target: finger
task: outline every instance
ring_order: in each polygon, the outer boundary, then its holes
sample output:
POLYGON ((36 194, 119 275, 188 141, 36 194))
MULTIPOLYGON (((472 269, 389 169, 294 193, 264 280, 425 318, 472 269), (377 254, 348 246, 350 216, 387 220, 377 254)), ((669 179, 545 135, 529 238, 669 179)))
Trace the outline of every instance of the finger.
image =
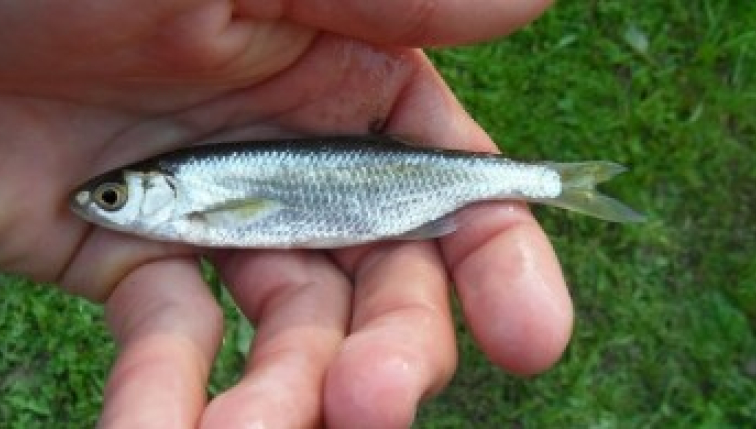
POLYGON ((99 227, 91 227, 90 232, 84 238, 59 279, 60 285, 66 292, 85 297, 96 302, 105 302, 111 293, 136 269, 162 260, 169 260, 177 256, 188 256, 196 254, 197 250, 187 245, 177 243, 146 241, 141 238, 107 230, 99 227))
POLYGON ((448 299, 448 282, 440 256, 433 243, 382 244, 370 248, 337 252, 339 260, 354 276, 355 292, 351 332, 329 370, 325 388, 325 408, 326 422, 329 427, 358 427, 365 428, 410 427, 420 400, 437 392, 449 381, 456 364, 456 351, 448 299))
POLYGON ((470 208, 463 216, 473 219, 451 237, 442 240, 445 255, 453 275, 464 313, 474 336, 488 357, 495 363, 513 372, 526 375, 540 372, 552 366, 564 351, 570 336, 573 317, 571 302, 554 252, 546 236, 525 207, 513 204, 470 208))
POLYGON ((120 112, 143 112, 161 114, 178 111, 215 99, 231 90, 263 81, 292 65, 306 50, 319 30, 286 20, 280 21, 246 19, 233 15, 233 3, 225 0, 170 0, 154 2, 140 2, 139 14, 130 13, 134 2, 116 1, 94 7, 89 0, 70 4, 49 1, 29 7, 10 7, 10 12, 0 15, 0 36, 15 43, 0 43, 0 91, 47 99, 54 98, 75 104, 105 106, 120 112), (106 35, 101 28, 109 28, 106 35))
MULTIPOLYGON (((484 351, 495 363, 513 372, 527 374, 544 370, 560 357, 568 341, 572 324, 572 307, 557 259, 547 237, 524 205, 512 203, 491 203, 466 210, 459 215, 460 230, 442 240, 442 249, 453 276, 466 318, 473 334, 484 351)), ((438 146, 473 150, 492 151, 496 148, 482 130, 468 117, 429 65, 419 75, 424 75, 425 79, 417 79, 406 88, 389 121, 390 130, 424 137, 420 140, 438 146)))
POLYGON ((181 121, 197 129, 212 129, 219 117, 234 118, 222 125, 234 125, 236 138, 253 138, 258 129, 255 123, 250 126, 250 118, 257 118, 302 132, 323 134, 344 133, 358 134, 378 130, 413 138, 418 144, 483 151, 495 151, 495 147, 487 136, 464 111, 420 50, 382 48, 332 35, 322 35, 296 64, 278 77, 224 99, 223 104, 213 104, 188 111, 180 116, 181 121))
POLYGON ((378 128, 384 123, 393 103, 415 69, 417 54, 408 49, 380 48, 339 36, 323 34, 312 43, 306 53, 291 67, 282 73, 260 84, 229 95, 215 103, 209 103, 181 113, 178 119, 184 124, 190 124, 192 128, 205 130, 232 129, 236 138, 255 138, 261 123, 272 124, 301 132, 336 133, 364 133, 371 127, 378 128))
POLYGON ((419 46, 470 42, 506 34, 535 18, 551 3, 547 0, 486 0, 466 1, 444 0, 393 0, 375 1, 353 0, 324 0, 305 2, 277 0, 238 0, 236 13, 262 19, 279 19, 284 18, 330 31, 379 43, 419 46))
POLYGON ((205 403, 205 385, 212 362, 222 336, 222 313, 201 278, 195 261, 191 259, 172 259, 142 265, 121 281, 106 303, 106 317, 120 348, 119 355, 109 377, 105 392, 105 404, 100 423, 104 428, 183 428, 195 426, 205 403))
POLYGON ((351 288, 347 278, 323 254, 314 252, 250 252, 234 253, 218 261, 219 269, 241 309, 258 326, 246 373, 238 384, 212 401, 203 418, 203 427, 316 427, 320 423, 324 374, 344 336, 348 317, 351 288))

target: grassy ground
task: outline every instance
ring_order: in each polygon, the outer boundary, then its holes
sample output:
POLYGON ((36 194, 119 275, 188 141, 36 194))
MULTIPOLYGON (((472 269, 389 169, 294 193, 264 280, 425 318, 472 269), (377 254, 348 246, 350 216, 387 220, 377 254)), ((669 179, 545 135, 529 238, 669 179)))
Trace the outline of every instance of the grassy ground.
MULTIPOLYGON (((421 408, 417 428, 473 427, 648 427, 704 427, 747 426, 756 422, 756 79, 756 3, 751 0, 653 0, 635 3, 617 0, 564 1, 535 24, 507 40, 478 47, 433 52, 432 56, 469 110, 510 155, 563 160, 610 159, 629 165, 633 170, 610 186, 610 191, 648 214, 651 221, 639 226, 619 226, 546 209, 536 209, 560 254, 576 305, 575 336, 563 360, 549 373, 532 379, 517 379, 497 371, 476 349, 460 322, 461 367, 448 391, 421 408)), ((15 427, 90 427, 100 407, 103 380, 115 351, 102 326, 101 309, 17 278, 0 277, 0 421, 15 427)), ((215 392, 232 383, 251 334, 247 325, 231 324, 210 389, 215 392)), ((228 319, 239 321, 234 309, 227 306, 228 319)))

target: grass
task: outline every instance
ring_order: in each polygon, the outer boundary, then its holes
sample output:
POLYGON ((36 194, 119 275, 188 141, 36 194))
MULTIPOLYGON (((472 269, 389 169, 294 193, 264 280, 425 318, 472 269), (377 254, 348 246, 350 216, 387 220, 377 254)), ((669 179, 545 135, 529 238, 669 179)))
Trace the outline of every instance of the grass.
MULTIPOLYGON (((548 209, 536 209, 562 260, 576 307, 576 324, 573 339, 562 361, 549 373, 530 379, 519 379, 496 370, 477 349, 459 321, 461 366, 448 390, 422 407, 416 424, 417 428, 476 427, 739 427, 756 421, 756 143, 756 5, 751 1, 680 0, 648 1, 640 5, 618 0, 596 0, 592 2, 563 1, 533 25, 505 40, 474 47, 437 50, 430 54, 467 108, 509 155, 559 160, 612 159, 632 168, 607 189, 649 215, 650 221, 640 226, 618 226, 548 209)), ((0 421, 11 427, 89 427, 95 422, 102 398, 103 381, 115 351, 103 327, 101 309, 16 277, 0 277, 0 421)), ((233 382, 252 333, 246 324, 232 323, 209 390, 216 393, 233 382)), ((221 289, 216 290, 232 322, 240 320, 221 289)))

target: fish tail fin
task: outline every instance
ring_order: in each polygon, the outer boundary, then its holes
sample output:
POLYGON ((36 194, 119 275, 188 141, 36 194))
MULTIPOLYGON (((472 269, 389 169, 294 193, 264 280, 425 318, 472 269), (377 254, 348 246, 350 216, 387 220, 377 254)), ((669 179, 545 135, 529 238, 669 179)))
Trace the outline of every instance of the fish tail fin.
POLYGON ((617 200, 602 194, 595 189, 597 184, 607 181, 626 170, 626 168, 618 164, 606 161, 588 161, 590 162, 567 163, 554 163, 549 165, 561 176, 562 190, 560 196, 542 202, 559 207, 609 221, 625 223, 634 222, 643 222, 646 218, 641 214, 617 200))

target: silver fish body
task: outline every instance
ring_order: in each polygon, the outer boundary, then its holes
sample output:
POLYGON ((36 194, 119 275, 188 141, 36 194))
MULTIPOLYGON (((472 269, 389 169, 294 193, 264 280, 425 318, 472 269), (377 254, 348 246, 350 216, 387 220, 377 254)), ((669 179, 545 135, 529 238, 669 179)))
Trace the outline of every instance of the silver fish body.
POLYGON ((369 135, 218 144, 185 148, 118 169, 92 179, 77 189, 71 199, 72 209, 86 219, 106 227, 159 240, 178 241, 209 247, 334 248, 385 239, 419 239, 437 237, 455 231, 453 212, 476 201, 512 199, 549 203, 615 221, 638 221, 641 217, 620 203, 597 193, 593 186, 623 170, 615 164, 602 162, 567 164, 542 163, 528 164, 515 162, 496 155, 412 147, 390 137, 369 135))

